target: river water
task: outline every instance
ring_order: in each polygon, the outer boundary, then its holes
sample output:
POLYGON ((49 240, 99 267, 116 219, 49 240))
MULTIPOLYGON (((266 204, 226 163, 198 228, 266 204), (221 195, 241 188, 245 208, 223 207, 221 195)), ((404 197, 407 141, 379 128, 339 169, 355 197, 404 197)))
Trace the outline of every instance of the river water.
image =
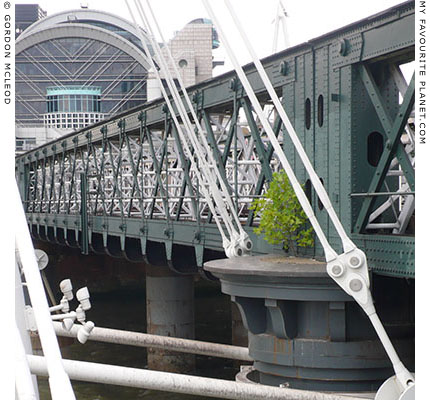
MULTIPOLYGON (((146 320, 145 291, 133 289, 100 294, 92 294, 92 308, 87 313, 87 319, 95 322, 96 326, 134 331, 145 332, 146 320)), ((195 316, 196 322, 195 333, 196 339, 220 343, 231 344, 231 302, 229 297, 221 293, 219 284, 200 280, 195 286, 195 316)), ((84 345, 72 339, 65 339, 71 344, 63 345, 61 351, 64 359, 70 359, 138 368, 146 368, 146 349, 137 347, 120 345, 89 341, 84 345)), ((206 397, 194 396, 109 385, 72 381, 72 385, 78 400, 132 400, 136 399, 173 400, 197 400, 210 399, 206 397)), ((194 375, 233 380, 239 368, 237 362, 223 359, 201 356, 196 356, 196 371, 194 375)), ((40 400, 51 400, 47 379, 38 377, 40 400)))

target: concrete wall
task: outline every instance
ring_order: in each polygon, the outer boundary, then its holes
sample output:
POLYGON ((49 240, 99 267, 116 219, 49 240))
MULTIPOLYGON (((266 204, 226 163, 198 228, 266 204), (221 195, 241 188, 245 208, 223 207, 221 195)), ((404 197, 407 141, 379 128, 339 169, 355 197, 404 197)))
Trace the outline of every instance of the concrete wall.
MULTIPOLYGON (((181 73, 185 86, 189 86, 210 78, 212 77, 212 25, 204 24, 188 24, 182 30, 177 33, 173 39, 169 41, 168 45, 179 69, 181 73)), ((175 71, 171 65, 170 69, 173 75, 175 71)))

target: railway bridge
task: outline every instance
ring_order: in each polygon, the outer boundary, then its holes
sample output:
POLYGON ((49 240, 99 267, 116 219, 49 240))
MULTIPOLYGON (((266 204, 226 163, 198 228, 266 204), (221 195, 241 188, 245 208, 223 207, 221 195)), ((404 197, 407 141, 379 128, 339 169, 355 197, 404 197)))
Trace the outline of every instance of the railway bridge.
MULTIPOLYGON (((174 119, 184 124, 178 109, 170 110, 162 97, 46 144, 16 158, 17 179, 30 231, 35 239, 80 249, 84 261, 88 254, 106 255, 146 264, 155 305, 166 292, 175 293, 177 303, 187 298, 190 305, 190 275, 198 273, 209 279, 221 278, 223 289, 238 304, 250 336, 250 352, 262 382, 278 385, 289 376, 293 387, 325 389, 327 380, 339 379, 335 390, 372 390, 391 373, 388 361, 376 342, 369 323, 355 324, 354 319, 365 320, 349 296, 327 286, 328 280, 317 271, 308 281, 274 274, 281 288, 296 294, 276 298, 274 286, 247 278, 233 284, 215 267, 204 268, 205 264, 224 257, 223 240, 203 192, 204 186, 195 170, 174 119), (327 356, 325 365, 314 359, 305 340, 327 356), (320 294, 301 296, 297 292, 311 287, 320 294), (268 346, 274 346, 278 360, 270 361, 268 346), (288 351, 289 343, 295 343, 296 359, 288 351), (268 290, 257 299, 252 296, 263 287, 268 290), (186 296, 177 289, 178 285, 188 292, 186 296)), ((348 235, 366 253, 372 280, 372 290, 381 314, 407 363, 412 365, 414 250, 414 106, 415 80, 405 78, 408 64, 414 61, 414 2, 409 1, 378 14, 260 60, 296 132, 348 235)), ((283 250, 257 237, 253 230, 260 220, 249 206, 265 193, 274 173, 282 169, 280 161, 235 71, 187 88, 193 102, 187 113, 195 112, 204 130, 212 155, 241 224, 253 243, 252 255, 282 254, 283 250)), ((256 69, 254 64, 248 64, 244 70, 282 148, 305 192, 315 215, 331 245, 339 253, 342 245, 256 69)), ((296 250, 303 259, 323 260, 324 252, 317 239, 313 248, 296 250)), ((246 257, 241 257, 237 263, 246 264, 246 257)))

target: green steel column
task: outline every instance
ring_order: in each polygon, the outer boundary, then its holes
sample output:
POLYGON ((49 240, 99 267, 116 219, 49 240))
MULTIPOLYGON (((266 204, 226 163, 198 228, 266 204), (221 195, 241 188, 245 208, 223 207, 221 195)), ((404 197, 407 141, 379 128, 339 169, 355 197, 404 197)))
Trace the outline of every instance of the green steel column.
POLYGON ((89 254, 88 231, 88 226, 87 203, 87 192, 88 194, 87 185, 87 179, 86 174, 82 173, 80 175, 81 204, 81 250, 82 254, 87 255, 89 254))

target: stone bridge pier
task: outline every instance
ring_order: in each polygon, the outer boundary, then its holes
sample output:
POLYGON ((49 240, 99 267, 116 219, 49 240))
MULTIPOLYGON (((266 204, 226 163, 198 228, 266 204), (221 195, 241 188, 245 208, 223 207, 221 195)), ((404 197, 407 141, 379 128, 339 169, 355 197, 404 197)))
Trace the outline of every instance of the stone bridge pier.
MULTIPOLYGON (((147 333, 158 335, 190 339, 195 339, 194 296, 194 279, 193 275, 180 275, 170 271, 167 267, 163 267, 146 265, 146 301, 147 323, 147 333)), ((182 354, 161 349, 154 349, 148 348, 148 368, 157 370, 161 370, 171 372, 189 372, 195 369, 195 356, 191 354, 182 354)))

